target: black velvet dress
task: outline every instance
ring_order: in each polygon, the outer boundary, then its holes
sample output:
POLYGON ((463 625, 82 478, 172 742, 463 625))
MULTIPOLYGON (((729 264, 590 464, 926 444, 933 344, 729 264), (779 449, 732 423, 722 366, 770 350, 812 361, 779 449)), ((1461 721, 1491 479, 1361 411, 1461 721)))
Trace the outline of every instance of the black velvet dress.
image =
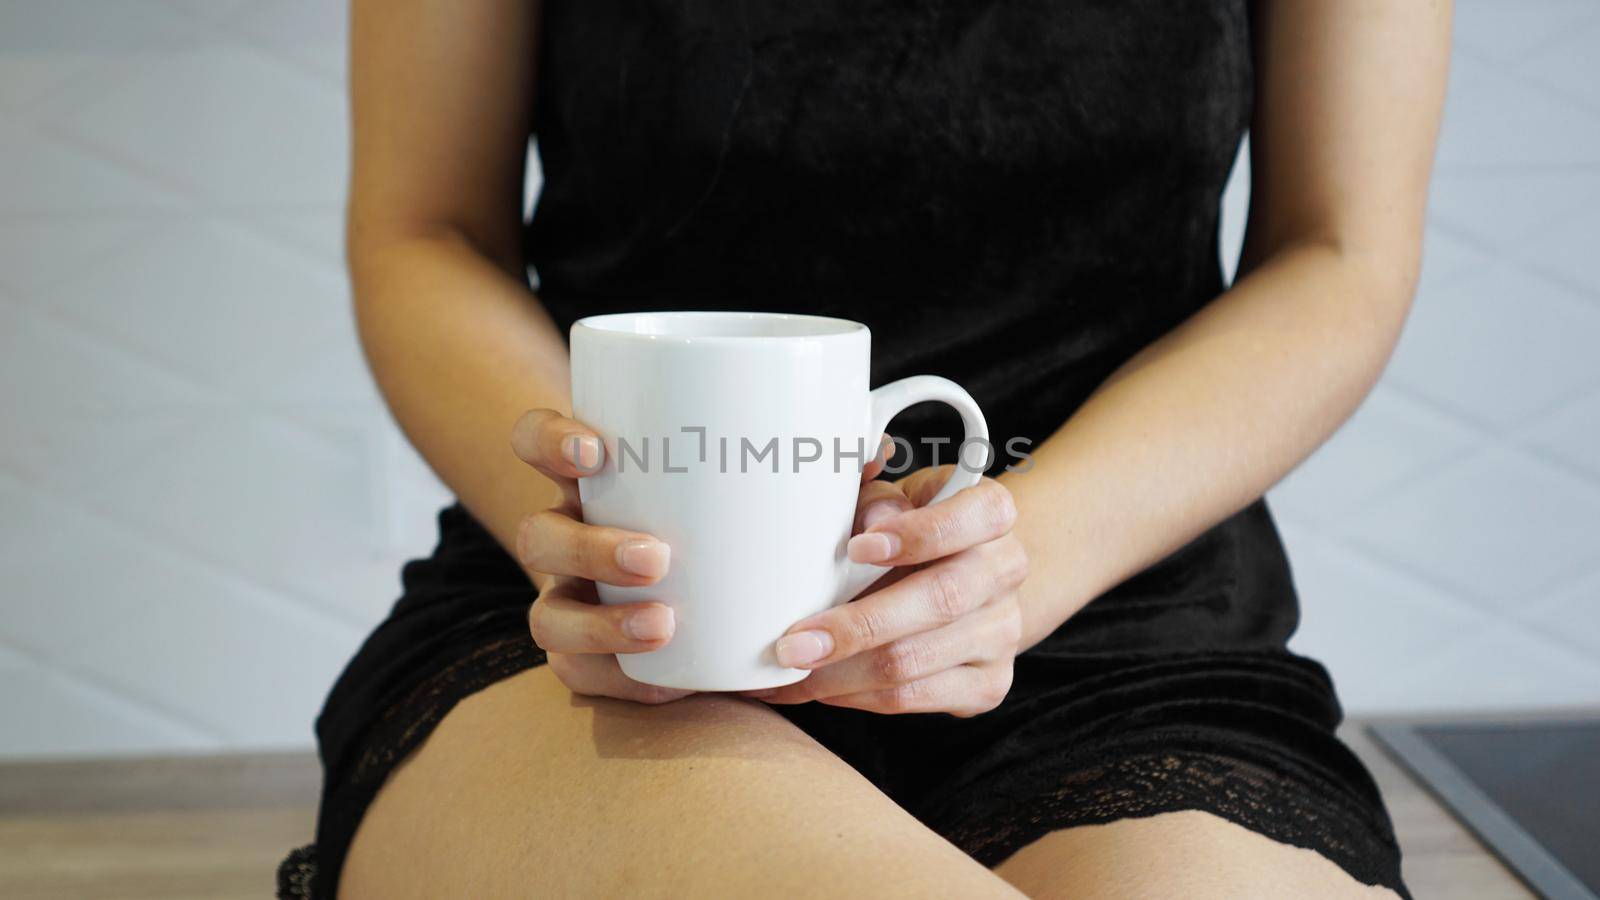
MULTIPOLYGON (((1253 109, 1251 35, 1246 0, 1170 3, 1137 0, 546 0, 535 121, 545 180, 526 238, 539 296, 563 330, 582 315, 644 309, 743 309, 818 313, 865 321, 874 331, 873 384, 924 372, 961 382, 987 411, 992 435, 1044 441, 1116 367, 1223 291, 1218 249, 1219 196, 1253 109)), ((1176 810, 1205 810, 1276 840, 1322 853, 1360 881, 1404 891, 1391 826, 1371 777, 1332 733, 1342 714, 1324 668, 1284 649, 1299 614, 1284 552, 1264 504, 1256 503, 1089 605, 1017 661, 1014 688, 998 710, 965 721, 941 715, 884 716, 811 704, 779 709, 925 823, 988 866, 1052 830, 1176 810)), ((544 661, 524 622, 533 593, 521 570, 459 506, 444 512, 435 556, 406 566, 403 596, 336 684, 317 726, 327 776, 316 847, 297 852, 282 870, 284 889, 332 897, 350 837, 388 773, 463 696, 544 661)), ((954 415, 929 404, 897 419, 890 431, 912 439, 961 435, 954 415)))

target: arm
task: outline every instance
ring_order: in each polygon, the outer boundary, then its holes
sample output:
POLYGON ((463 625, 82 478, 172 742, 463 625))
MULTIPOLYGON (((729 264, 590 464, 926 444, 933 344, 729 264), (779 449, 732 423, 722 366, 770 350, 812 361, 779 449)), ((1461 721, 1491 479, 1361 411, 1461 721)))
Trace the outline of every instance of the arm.
POLYGON ((507 451, 508 427, 528 408, 565 406, 568 389, 566 351, 556 328, 528 290, 520 236, 525 151, 531 127, 536 4, 358 0, 353 4, 351 84, 354 158, 346 237, 358 325, 370 366, 400 426, 445 483, 505 546, 512 547, 522 516, 559 500, 557 488, 507 451))
POLYGON ((622 675, 613 654, 654 649, 669 641, 675 624, 669 608, 655 602, 601 607, 595 603, 593 579, 624 585, 652 584, 667 572, 667 547, 648 535, 582 524, 575 481, 580 465, 597 465, 603 451, 597 436, 557 411, 568 407, 568 358, 562 337, 528 288, 521 248, 523 178, 533 101, 538 4, 532 0, 487 0, 466 4, 435 0, 354 0, 352 20, 353 172, 347 231, 347 250, 361 340, 380 389, 403 430, 437 473, 507 550, 515 553, 540 591, 529 612, 531 630, 558 677, 575 691, 660 703, 684 694, 638 684, 622 675))
POLYGON ((1240 277, 1232 289, 1122 366, 1035 455, 1035 469, 1002 478, 1015 493, 1023 541, 1034 561, 1033 586, 1023 585, 1024 644, 1041 639, 1090 600, 1152 564, 1259 497, 1332 434, 1370 391, 1392 352, 1411 301, 1418 273, 1427 188, 1445 86, 1449 43, 1449 0, 1396 4, 1373 0, 1320 0, 1256 5, 1257 106, 1251 136, 1253 191, 1240 277))
POLYGON ((946 473, 925 469, 891 487, 878 483, 863 493, 862 533, 850 541, 852 558, 901 567, 874 593, 796 624, 778 644, 779 656, 819 670, 801 684, 766 695, 769 702, 819 701, 883 712, 941 711, 964 715, 990 709, 1006 694, 1015 653, 1038 642, 1092 600, 1255 500, 1329 436, 1365 397, 1387 362, 1410 304, 1418 269, 1426 192, 1445 81, 1449 34, 1448 0, 1394 4, 1376 0, 1269 1, 1256 5, 1257 108, 1252 130, 1253 196, 1241 274, 1234 287, 1127 362, 1034 454, 1034 467, 985 482, 936 506, 924 507, 946 473))

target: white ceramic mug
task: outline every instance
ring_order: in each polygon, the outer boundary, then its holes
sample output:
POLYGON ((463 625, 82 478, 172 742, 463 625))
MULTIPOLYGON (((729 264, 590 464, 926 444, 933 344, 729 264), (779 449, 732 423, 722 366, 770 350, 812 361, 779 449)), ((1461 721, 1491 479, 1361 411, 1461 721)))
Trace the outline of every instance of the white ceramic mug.
POLYGON ((858 322, 814 316, 719 312, 605 314, 580 320, 571 329, 573 416, 601 435, 607 454, 601 469, 579 482, 585 522, 651 533, 671 546, 670 574, 647 587, 598 586, 602 604, 657 600, 674 608, 677 629, 668 645, 653 652, 618 655, 623 672, 639 682, 702 691, 751 690, 794 683, 810 673, 777 664, 773 644, 796 621, 853 598, 888 570, 850 562, 845 550, 852 531, 862 466, 874 456, 880 436, 893 415, 920 401, 942 401, 961 413, 965 430, 960 463, 933 503, 977 483, 990 455, 986 422, 976 402, 957 384, 935 376, 908 377, 869 392, 870 331, 858 322))

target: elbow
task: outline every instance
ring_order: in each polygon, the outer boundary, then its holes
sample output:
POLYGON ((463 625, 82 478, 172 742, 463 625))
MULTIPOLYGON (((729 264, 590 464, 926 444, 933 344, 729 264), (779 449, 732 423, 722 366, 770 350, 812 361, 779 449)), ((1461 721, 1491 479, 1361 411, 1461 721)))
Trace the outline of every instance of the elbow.
POLYGON ((1409 228, 1403 232, 1357 237, 1333 234, 1306 242, 1332 266, 1341 285, 1342 306, 1374 329, 1381 343, 1392 343, 1410 310, 1418 287, 1423 261, 1420 228, 1413 234, 1409 228))
POLYGON ((1401 243, 1380 247, 1344 247, 1338 258, 1345 287, 1343 301, 1348 314, 1350 332, 1361 351, 1362 365, 1369 383, 1376 382, 1388 364, 1398 343, 1413 304, 1419 283, 1422 261, 1420 240, 1413 244, 1401 243))
POLYGON ((1333 233, 1308 236, 1284 243, 1261 255, 1261 270, 1285 265, 1307 289, 1301 295, 1319 309, 1309 320, 1321 334, 1336 335, 1346 367, 1369 387, 1379 377, 1394 352, 1417 291, 1422 263, 1421 240, 1392 235, 1381 238, 1354 239, 1345 235, 1333 233))
POLYGON ((487 232, 465 223, 442 219, 388 218, 352 208, 346 218, 344 237, 344 259, 358 304, 363 293, 363 284, 375 278, 399 257, 412 255, 425 248, 442 248, 453 254, 465 253, 485 262, 518 280, 526 279, 520 230, 511 226, 487 232))
POLYGON ((354 297, 358 305, 389 259, 397 252, 404 253, 420 234, 414 229, 353 212, 346 215, 343 250, 345 266, 350 278, 354 297))
POLYGON ((1373 320, 1375 326, 1388 335, 1391 344, 1398 334, 1411 308, 1418 288, 1423 261, 1420 235, 1376 241, 1366 244, 1347 244, 1340 253, 1341 262, 1352 281, 1359 286, 1356 292, 1362 302, 1358 304, 1373 320))

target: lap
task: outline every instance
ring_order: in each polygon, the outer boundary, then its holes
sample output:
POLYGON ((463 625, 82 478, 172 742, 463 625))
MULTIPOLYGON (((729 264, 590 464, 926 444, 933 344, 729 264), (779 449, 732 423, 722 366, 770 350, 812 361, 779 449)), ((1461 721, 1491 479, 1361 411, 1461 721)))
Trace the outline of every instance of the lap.
POLYGON ((1206 812, 1184 811, 1052 831, 1014 854, 992 873, 912 817, 826 748, 767 707, 726 697, 704 696, 656 707, 574 697, 542 666, 500 682, 460 703, 391 776, 363 819, 345 863, 340 892, 344 897, 585 895, 674 896, 779 893, 791 896, 929 895, 1016 896, 1014 889, 1032 897, 1253 896, 1393 896, 1361 884, 1319 853, 1281 844, 1206 812))
POLYGON ((779 893, 788 896, 913 895, 1016 896, 1003 881, 926 828, 808 735, 762 705, 724 697, 703 696, 656 707, 574 697, 542 666, 501 681, 461 702, 390 777, 362 820, 345 862, 340 892, 344 897, 585 895, 680 896, 779 893))
POLYGON ((1196 811, 1182 811, 1054 831, 1017 852, 996 869, 996 873, 1032 898, 1126 898, 1169 897, 1204 898, 1350 897, 1380 898, 1396 896, 1387 889, 1362 884, 1317 852, 1279 843, 1212 814, 1196 811))
MULTIPOLYGON (((1273 648, 1238 651, 1151 645, 1107 653, 1096 631, 1120 634, 1145 607, 1097 603, 1078 615, 1071 635, 1021 655, 1011 696, 995 712, 971 719, 879 716, 811 705, 773 710, 728 698, 700 697, 656 709, 576 700, 540 665, 544 655, 526 637, 526 576, 459 507, 443 514, 436 558, 406 568, 406 595, 341 677, 317 726, 328 775, 317 838, 323 888, 345 871, 345 894, 459 893, 463 880, 489 879, 488 893, 617 893, 640 871, 683 894, 716 883, 788 887, 805 874, 856 894, 901 876, 926 885, 975 877, 973 894, 1003 886, 983 865, 1020 873, 1021 860, 1101 834, 1119 838, 1074 855, 1130 854, 1171 810, 1206 810, 1248 826, 1264 854, 1312 845, 1362 880, 1399 885, 1398 855, 1374 784, 1333 732, 1339 709, 1325 674, 1313 663, 1273 648)), ((1161 606, 1181 619, 1190 606, 1161 606)), ((1118 883, 1090 872, 1090 883, 1118 883)))

